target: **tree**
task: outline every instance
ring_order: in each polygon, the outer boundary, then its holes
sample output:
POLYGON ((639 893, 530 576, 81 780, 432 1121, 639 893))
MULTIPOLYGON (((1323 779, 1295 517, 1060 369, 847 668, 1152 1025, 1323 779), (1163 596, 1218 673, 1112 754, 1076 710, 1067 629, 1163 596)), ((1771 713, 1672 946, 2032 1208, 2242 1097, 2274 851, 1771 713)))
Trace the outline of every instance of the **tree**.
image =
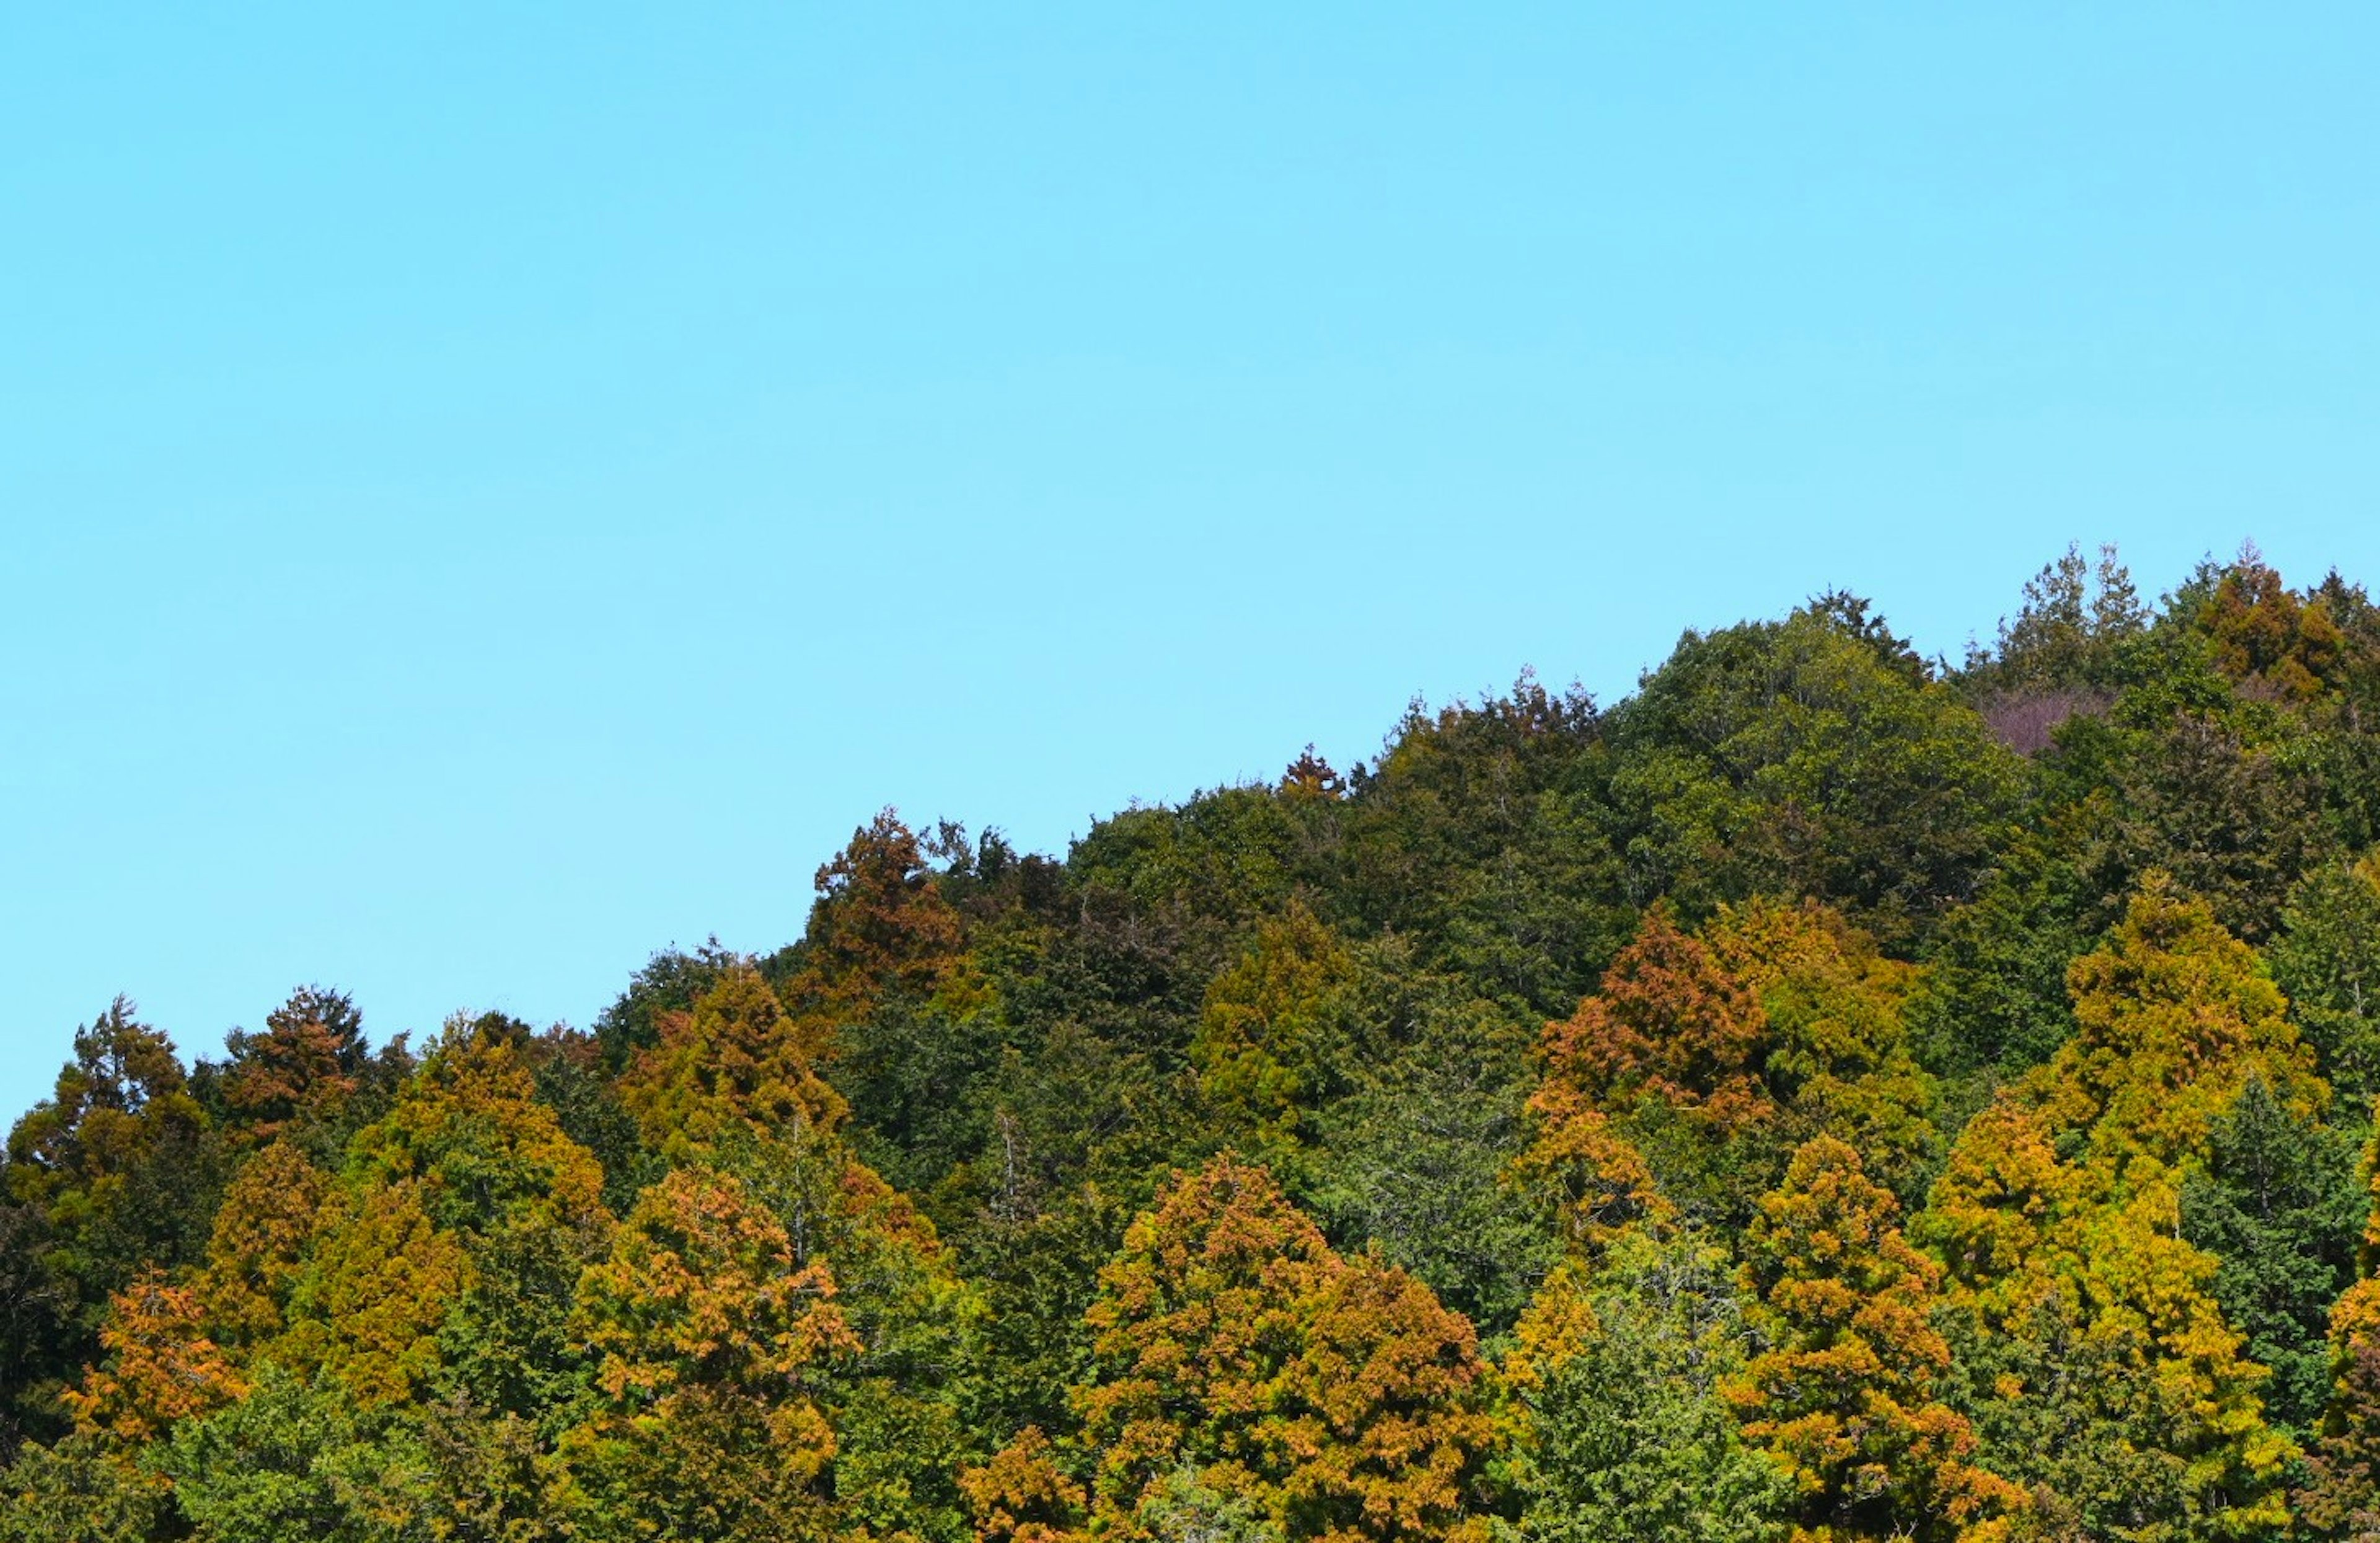
POLYGON ((202 1415, 243 1396, 247 1387, 215 1344, 201 1332, 201 1317, 196 1294, 152 1271, 113 1299, 110 1318, 100 1337, 107 1362, 87 1374, 80 1388, 67 1392, 66 1402, 80 1427, 97 1429, 128 1449, 150 1441, 181 1420, 202 1415))
POLYGON ((594 1034, 602 1068, 615 1075, 631 1066, 638 1054, 659 1044, 666 1017, 689 1012, 698 1001, 737 969, 751 966, 751 959, 722 947, 714 936, 690 953, 674 947, 655 952, 631 979, 627 989, 595 1020, 594 1034))
POLYGON ((130 1458, 117 1443, 94 1429, 72 1432, 53 1445, 25 1444, 0 1475, 0 1543, 147 1543, 168 1535, 174 1510, 168 1483, 130 1458))
POLYGON ((1207 1093, 1242 1131, 1267 1142, 1293 1139, 1303 1116, 1350 1080, 1357 1027, 1358 966, 1342 942, 1303 905, 1293 900, 1280 918, 1260 923, 1248 951, 1209 986, 1191 1050, 1207 1093))
POLYGON ((1730 1212, 1741 1203, 1748 1188, 1765 1183, 1780 1113, 1763 1076, 1768 1023, 1755 994, 1725 969, 1706 945, 1682 930, 1664 905, 1647 911, 1635 938, 1605 973, 1599 992, 1584 1000, 1569 1020, 1548 1023, 1539 1049, 1546 1075, 1532 1101, 1543 1140, 1560 1142, 1586 1111, 1609 1115, 1650 1157, 1665 1188, 1686 1203, 1730 1212))
POLYGON ((2127 569, 2121 565, 2112 545, 2101 546, 2095 565, 2084 557, 2078 543, 2072 544, 2023 586, 2023 603, 2015 620, 2001 622, 1994 652, 1971 661, 1963 673, 1971 690, 1978 686, 1996 690, 2093 687, 2109 686, 2116 648, 2143 632, 2148 620, 2127 569))
POLYGON ((590 1155, 565 1134, 554 1112, 536 1099, 533 1076, 516 1040, 501 1029, 458 1018, 448 1025, 383 1117, 357 1133, 348 1148, 349 1182, 371 1185, 419 1184, 425 1203, 441 1228, 474 1239, 519 1227, 570 1229, 601 1221, 602 1172, 590 1155))
POLYGON ((678 1169, 642 1196, 616 1232, 609 1257, 589 1269, 579 1286, 577 1326, 602 1358, 597 1381, 607 1405, 564 1438, 560 1453, 566 1479, 560 1504, 583 1537, 628 1538, 663 1536, 687 1540, 825 1537, 832 1532, 832 1497, 821 1480, 837 1450, 834 1433, 815 1395, 816 1363, 858 1345, 835 1304, 833 1274, 822 1264, 797 1265, 784 1228, 732 1177, 701 1169, 678 1169))
POLYGON ((292 1293, 291 1329, 281 1350, 296 1366, 330 1372, 358 1402, 376 1405, 396 1404, 417 1399, 443 1363, 437 1334, 471 1282, 471 1264, 460 1239, 436 1226, 419 1179, 341 1192, 306 1271, 292 1293))
POLYGON ((956 964, 965 946, 962 918, 942 896, 917 836, 889 807, 854 832, 850 844, 816 872, 816 902, 802 942, 784 963, 794 966, 780 983, 783 995, 800 1015, 827 1024, 863 1015, 885 996, 928 996, 956 964))
POLYGON ((361 1087, 370 1059, 362 1038, 362 1016, 346 994, 317 986, 299 987, 285 1004, 269 1014, 262 1031, 234 1030, 226 1039, 230 1057, 222 1073, 223 1098, 238 1129, 256 1143, 269 1142, 296 1124, 330 1118, 339 1113, 361 1087))
POLYGON ((1415 1002, 1410 1018, 1398 1024, 1398 1051, 1359 1070, 1354 1092, 1327 1108, 1319 1123, 1325 1149, 1316 1157, 1315 1208, 1341 1247, 1371 1246, 1426 1283, 1491 1338, 1510 1328, 1557 1254, 1535 1186, 1504 1183, 1504 1173, 1532 1136, 1524 1108, 1536 1080, 1528 1058, 1535 1035, 1491 1002, 1447 1000, 1432 990, 1415 1002))
POLYGON ((158 1465, 172 1481, 175 1506, 208 1543, 282 1543, 301 1537, 312 1543, 391 1543, 423 1535, 417 1454, 408 1451, 393 1410, 358 1408, 338 1382, 304 1380, 282 1367, 267 1367, 250 1394, 202 1418, 179 1423, 157 1454, 158 1465))
MULTIPOLYGON (((1260 1170, 1224 1154, 1195 1175, 1180 1176, 1132 1226, 1090 1311, 1093 1375, 1072 1393, 1082 1428, 1075 1445, 1087 1466, 1087 1525, 1099 1534, 1151 1538, 1172 1505, 1172 1484, 1186 1466, 1208 1497, 1243 1507, 1273 1535, 1349 1543, 1367 1537, 1448 1536, 1462 1529, 1461 1495, 1489 1438, 1488 1419, 1477 1405, 1481 1368, 1469 1326, 1413 1279, 1368 1256, 1342 1259, 1260 1170)), ((1047 1440, 1037 1433, 966 1482, 992 1529, 1072 1525, 1067 1519, 1019 1522, 1015 1501, 1028 1495, 1050 1505, 1071 1493, 1064 1479, 1036 1465, 1047 1440)))
POLYGON ((2194 622, 2214 644, 2218 668, 2236 681, 2290 701, 2303 701, 2320 694, 2339 664, 2345 640, 2322 598, 2302 599, 2287 589, 2278 572, 2265 564, 2252 544, 2243 547, 2237 561, 2227 569, 2200 607, 2194 622))
POLYGON ((1833 908, 1815 902, 1788 905, 1756 900, 1720 907, 1706 932, 1720 967, 1755 994, 1767 1025, 1761 1073, 1771 1098, 1785 1108, 1789 1135, 1825 1131, 1852 1145, 1875 1173, 1899 1191, 1912 1192, 1937 1153, 1931 1120, 1937 1087, 1912 1057, 1905 1019, 1919 972, 1880 953, 1874 941, 1833 908))
POLYGON ((167 1036, 137 1020, 132 1003, 121 997, 75 1037, 75 1059, 59 1072, 53 1096, 24 1115, 9 1134, 0 1233, 16 1289, 6 1302, 0 1384, 16 1420, 53 1428, 45 1410, 52 1393, 91 1358, 112 1296, 151 1266, 173 1270, 192 1260, 205 1238, 218 1168, 206 1118, 167 1036))
POLYGON ((1746 1238, 1742 1285, 1752 1323, 1768 1344, 1723 1387, 1747 1440, 1783 1458, 1795 1482, 1800 1535, 1814 1538, 1973 1538, 2002 1536, 2005 1517, 2023 1507, 2022 1491, 1972 1462, 1978 1442, 1969 1423, 1939 1400, 1937 1391, 1950 1367, 1949 1348, 1930 1323, 1938 1270, 1907 1243, 1893 1220, 1897 1208, 1889 1193, 1867 1179, 1852 1148, 1823 1135, 1795 1151, 1780 1188, 1764 1197, 1746 1238))
POLYGON ((2380 1133, 2364 1148, 2361 1169, 2366 1218, 2357 1251, 2356 1278, 2333 1306, 2328 1325, 2333 1382, 2313 1453, 2313 1476, 2301 1499, 2310 1523, 2330 1536, 2362 1538, 2380 1534, 2380 1133))
POLYGON ((690 1013, 667 1016, 659 1046, 643 1053, 623 1084, 623 1100, 652 1144, 689 1151, 744 1134, 833 1129, 848 1113, 844 1100, 814 1070, 826 1046, 817 1031, 788 1014, 758 971, 739 967, 700 998, 690 1013))
POLYGON ((1666 891, 1692 910, 1755 894, 1810 895, 1843 905, 1890 944, 1911 941, 1945 907, 1972 896, 2016 813, 2018 763, 1948 686, 1911 669, 1897 641, 1852 623, 1841 603, 1806 607, 1780 623, 1749 623, 1706 636, 1688 633, 1670 660, 1608 718, 1612 795, 1624 834, 1623 853, 1645 898, 1666 891))
POLYGON ((2279 1483, 2291 1447, 2265 1423, 2258 1395, 2265 1379, 2211 1293, 2218 1261, 2183 1240, 2173 1188, 2163 1181, 2111 1200, 2097 1176, 2058 1160, 2047 1124, 2019 1100, 2006 1097, 1970 1123, 1914 1230, 1948 1263, 1939 1321, 1956 1343, 1958 1380, 1943 1391, 1980 1433, 1984 1465, 2029 1487, 2040 1525, 2091 1536, 2181 1537, 2256 1535, 2286 1521, 2279 1483))
POLYGON ((2183 1237, 2220 1261, 2211 1289, 2228 1324, 2246 1336, 2248 1355, 2274 1373, 2263 1394, 2272 1421, 2295 1432, 2309 1431, 2327 1399, 2333 1374, 2326 1335, 2329 1307, 2353 1278, 2355 1252, 2363 1209, 2355 1182, 2357 1144, 2344 1132, 2324 1128, 2285 1108, 2261 1080, 2252 1080, 2212 1129, 2207 1169, 2186 1179, 2180 1196, 2183 1237))
POLYGON ((2332 863, 2305 875, 2292 890, 2269 955, 2273 977, 2288 996, 2295 1022, 2320 1057, 2321 1070, 2348 1107, 2365 1109, 2380 1092, 2380 861, 2369 857, 2352 864, 2332 863))
POLYGON ((283 1330, 288 1300, 323 1222, 331 1181, 292 1142, 277 1139, 250 1157, 236 1173, 217 1211, 198 1284, 208 1327, 225 1343, 236 1351, 269 1341, 283 1330))
POLYGON ((2223 929, 2207 907, 2154 875, 2132 897, 2104 947, 2076 961, 2069 975, 2078 1032, 2052 1062, 2026 1079, 2055 1128, 2083 1133, 2089 1164, 2107 1185, 2133 1192, 2208 1154, 2212 1126, 2251 1080, 2261 1078, 2285 1108, 2315 1114, 2327 1103, 2328 1090, 2313 1073, 2313 1057, 2285 1016, 2286 1003, 2252 950, 2223 929))
POLYGON ((1589 1270, 1567 1266, 1550 1279, 1518 1327, 1516 1346, 1499 1368, 1510 1428, 1501 1477, 1515 1494, 1519 1538, 1579 1543, 1767 1543, 1783 1537, 1794 1491, 1781 1464, 1746 1446, 1719 1389, 1743 1370, 1747 1335, 1722 1248, 1702 1235, 1658 1237, 1638 1227, 1617 1235, 1589 1270))

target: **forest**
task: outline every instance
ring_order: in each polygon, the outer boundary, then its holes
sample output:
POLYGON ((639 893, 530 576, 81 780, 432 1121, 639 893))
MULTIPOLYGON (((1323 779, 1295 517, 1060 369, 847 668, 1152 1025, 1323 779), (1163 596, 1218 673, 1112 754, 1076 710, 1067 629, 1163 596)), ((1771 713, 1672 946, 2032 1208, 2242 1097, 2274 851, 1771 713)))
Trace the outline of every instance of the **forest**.
POLYGON ((1277 778, 1113 814, 1055 857, 884 810, 814 874, 786 876, 788 944, 754 956, 710 944, 654 954, 589 1027, 460 1014, 420 1039, 374 1034, 341 990, 312 984, 195 1058, 121 998, 73 1034, 54 1093, 14 1124, 0 1173, 0 1539, 544 1543, 1557 1543, 2380 1538, 2380 605, 2338 574, 2294 587, 2249 547, 2145 601, 2111 548, 2052 560, 1962 661, 1923 658, 1865 600, 1832 591, 1783 617, 1694 633, 1614 703, 1523 676, 1506 692, 1404 712, 1373 759, 1336 769, 1308 748, 1277 778))

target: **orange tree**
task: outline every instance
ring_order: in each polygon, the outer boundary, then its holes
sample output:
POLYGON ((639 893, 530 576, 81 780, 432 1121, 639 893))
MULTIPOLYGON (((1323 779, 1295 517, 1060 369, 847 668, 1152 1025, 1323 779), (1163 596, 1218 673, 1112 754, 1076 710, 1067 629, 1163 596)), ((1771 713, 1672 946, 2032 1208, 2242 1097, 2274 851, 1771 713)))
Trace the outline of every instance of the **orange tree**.
POLYGON ((1342 1258, 1262 1170, 1225 1153, 1194 1175, 1179 1176, 1129 1230, 1122 1250, 1101 1272, 1099 1294, 1089 1314, 1095 1371, 1071 1395, 1082 1426, 1070 1443, 1053 1444, 1036 1428, 965 1479, 986 1537, 1028 1539, 1081 1530, 1099 1538, 1148 1538, 1186 1503, 1201 1514, 1236 1516, 1276 1536, 1333 1543, 1467 1536, 1483 1524, 1464 1518, 1465 1490, 1491 1435, 1479 1402, 1481 1369, 1471 1327, 1415 1280, 1368 1256, 1342 1258))

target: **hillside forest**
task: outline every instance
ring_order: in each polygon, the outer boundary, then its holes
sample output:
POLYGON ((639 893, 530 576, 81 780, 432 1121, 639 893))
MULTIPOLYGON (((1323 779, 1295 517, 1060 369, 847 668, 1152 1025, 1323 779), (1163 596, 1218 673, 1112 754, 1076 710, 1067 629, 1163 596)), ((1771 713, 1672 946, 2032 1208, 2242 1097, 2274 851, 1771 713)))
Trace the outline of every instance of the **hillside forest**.
POLYGON ((1863 599, 1829 592, 1784 617, 1693 633, 1615 703, 1522 677, 1507 693, 1405 712, 1374 759, 1336 769, 1308 749, 1276 779, 1115 813, 1055 857, 883 811, 820 869, 798 939, 757 956, 710 944, 656 953, 587 1027, 460 1014, 421 1039, 373 1034, 346 993, 311 985, 195 1060, 121 998, 75 1032, 53 1094, 14 1124, 0 1173, 0 1540, 405 1543, 1562 1543, 2380 1538, 2380 606, 2338 575, 2294 587, 2249 548, 2144 601, 2113 551, 2058 556, 1961 662, 1924 659, 1863 599))

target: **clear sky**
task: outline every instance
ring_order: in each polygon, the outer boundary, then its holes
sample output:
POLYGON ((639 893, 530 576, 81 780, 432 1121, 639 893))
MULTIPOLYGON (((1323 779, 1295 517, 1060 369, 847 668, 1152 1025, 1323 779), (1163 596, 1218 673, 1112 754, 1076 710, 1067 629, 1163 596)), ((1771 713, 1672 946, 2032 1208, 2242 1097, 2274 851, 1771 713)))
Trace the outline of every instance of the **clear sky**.
POLYGON ((1523 663, 1614 697, 1689 626, 1779 613, 1835 584, 1865 592, 1925 649, 1956 654, 2069 540, 2119 541, 2149 592, 2252 536, 2289 578, 2380 577, 2380 11, 2367 6, 6 6, 0 19, 0 1119, 39 1097, 80 1023, 121 990, 195 1052, 311 979, 354 990, 373 1030, 426 1029, 463 1006, 589 1022, 652 949, 677 940, 770 948, 798 931, 817 865, 883 803, 1057 850, 1099 813, 1276 771, 1311 739, 1340 762, 1372 753, 1405 702, 1507 684, 1523 663))

